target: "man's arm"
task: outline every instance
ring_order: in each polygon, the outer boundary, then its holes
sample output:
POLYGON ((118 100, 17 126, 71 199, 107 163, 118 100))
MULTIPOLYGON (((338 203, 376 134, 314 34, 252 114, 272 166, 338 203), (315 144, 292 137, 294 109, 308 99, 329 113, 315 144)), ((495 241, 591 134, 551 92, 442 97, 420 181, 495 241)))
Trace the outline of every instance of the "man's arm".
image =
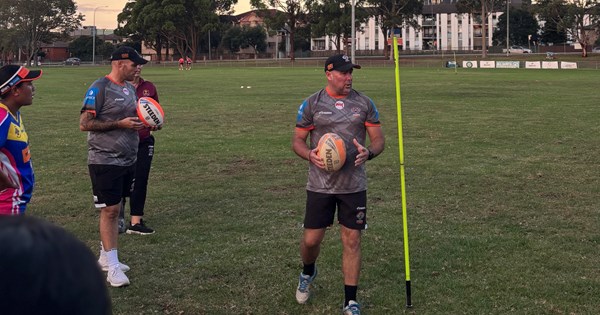
POLYGON ((121 120, 117 121, 100 121, 95 119, 95 115, 91 112, 83 111, 80 116, 80 131, 107 131, 117 129, 134 129, 138 130, 144 127, 143 123, 140 122, 139 118, 135 117, 127 117, 121 120))
POLYGON ((322 159, 317 155, 317 149, 311 150, 308 146, 306 142, 310 131, 304 129, 296 128, 292 141, 292 150, 300 157, 314 164, 318 167, 324 169, 325 165, 322 159))

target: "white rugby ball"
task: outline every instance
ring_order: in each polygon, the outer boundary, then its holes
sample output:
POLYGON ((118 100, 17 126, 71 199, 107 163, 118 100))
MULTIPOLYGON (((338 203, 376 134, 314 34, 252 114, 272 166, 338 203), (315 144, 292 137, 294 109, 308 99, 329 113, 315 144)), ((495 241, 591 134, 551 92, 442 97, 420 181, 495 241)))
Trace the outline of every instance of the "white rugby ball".
POLYGON ((334 133, 325 133, 320 139, 317 146, 318 150, 318 154, 323 160, 325 164, 325 170, 328 172, 333 172, 337 171, 342 168, 345 162, 346 158, 346 151, 345 144, 342 138, 338 135, 334 133))
POLYGON ((150 97, 142 97, 138 99, 137 108, 137 113, 139 118, 145 125, 150 127, 159 126, 163 124, 165 115, 163 109, 157 101, 150 97))

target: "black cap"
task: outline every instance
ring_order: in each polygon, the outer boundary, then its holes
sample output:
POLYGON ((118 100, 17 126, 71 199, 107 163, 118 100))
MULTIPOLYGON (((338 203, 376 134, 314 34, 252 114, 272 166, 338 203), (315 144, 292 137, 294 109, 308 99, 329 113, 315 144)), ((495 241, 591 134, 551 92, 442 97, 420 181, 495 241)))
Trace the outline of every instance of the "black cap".
POLYGON ((331 71, 335 70, 339 71, 344 72, 348 71, 353 68, 360 69, 361 65, 353 64, 348 56, 344 54, 337 54, 339 55, 330 56, 326 61, 324 71, 331 71))
POLYGON ((113 52, 110 59, 111 61, 120 60, 130 60, 139 65, 146 64, 148 61, 141 56, 136 50, 130 47, 126 46, 121 46, 113 52))
POLYGON ((22 82, 27 82, 35 80, 41 77, 43 71, 39 70, 30 70, 24 67, 16 65, 7 65, 0 68, 0 95, 5 94, 15 86, 22 82))

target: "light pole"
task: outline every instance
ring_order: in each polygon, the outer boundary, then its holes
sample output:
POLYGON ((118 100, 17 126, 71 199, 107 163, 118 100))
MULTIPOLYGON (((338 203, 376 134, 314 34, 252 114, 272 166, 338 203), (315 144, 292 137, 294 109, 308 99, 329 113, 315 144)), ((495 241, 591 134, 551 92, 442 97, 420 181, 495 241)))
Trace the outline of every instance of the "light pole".
POLYGON ((351 0, 351 59, 353 63, 356 63, 355 56, 355 10, 356 0, 351 0))
POLYGON ((96 10, 100 8, 106 7, 108 6, 97 6, 93 11, 93 25, 92 32, 93 40, 92 59, 92 65, 95 65, 95 55, 96 51, 95 46, 96 29, 95 18, 96 10))
POLYGON ((507 23, 506 27, 507 31, 506 36, 506 43, 507 47, 506 48, 507 55, 508 57, 510 53, 509 50, 509 14, 509 10, 510 0, 507 0, 507 23))

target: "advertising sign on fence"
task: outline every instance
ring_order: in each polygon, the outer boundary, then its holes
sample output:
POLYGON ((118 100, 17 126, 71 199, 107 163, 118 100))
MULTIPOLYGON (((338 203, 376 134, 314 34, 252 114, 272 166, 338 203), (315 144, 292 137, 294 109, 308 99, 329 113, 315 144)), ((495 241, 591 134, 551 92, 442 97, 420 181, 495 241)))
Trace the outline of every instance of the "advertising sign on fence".
POLYGON ((577 69, 577 63, 575 62, 561 62, 560 67, 561 65, 561 69, 577 69))
POLYGON ((477 61, 463 61, 463 68, 478 68, 478 66, 477 61))
POLYGON ((519 61, 496 61, 496 68, 520 68, 520 64, 519 61))
POLYGON ((541 62, 539 61, 526 61, 525 64, 525 68, 532 69, 541 69, 541 62))
POLYGON ((542 61, 542 68, 545 69, 559 69, 559 62, 557 61, 542 61))
POLYGON ((480 61, 480 68, 495 68, 495 61, 480 61))

